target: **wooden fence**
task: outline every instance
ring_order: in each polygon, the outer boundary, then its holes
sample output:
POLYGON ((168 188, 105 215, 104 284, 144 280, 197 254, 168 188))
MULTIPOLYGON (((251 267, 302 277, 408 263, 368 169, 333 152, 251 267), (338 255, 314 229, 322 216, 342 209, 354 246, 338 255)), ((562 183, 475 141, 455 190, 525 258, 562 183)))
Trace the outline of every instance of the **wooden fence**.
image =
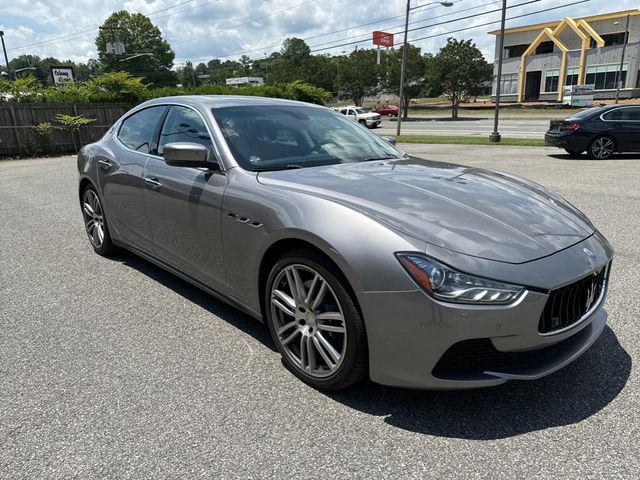
POLYGON ((96 141, 132 106, 121 103, 54 104, 48 103, 0 103, 0 156, 25 156, 56 153, 73 152, 77 145, 82 145, 96 141), (50 134, 42 135, 35 130, 33 126, 46 122, 56 125, 55 118, 56 114, 81 115, 96 121, 82 128, 75 136, 75 141, 72 133, 56 127, 50 134))

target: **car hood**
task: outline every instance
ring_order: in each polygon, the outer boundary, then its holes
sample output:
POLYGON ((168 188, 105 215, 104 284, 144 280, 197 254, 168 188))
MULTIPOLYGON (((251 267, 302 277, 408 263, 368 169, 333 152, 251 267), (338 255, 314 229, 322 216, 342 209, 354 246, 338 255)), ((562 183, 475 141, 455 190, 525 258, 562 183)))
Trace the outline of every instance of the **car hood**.
POLYGON ((438 162, 432 162, 413 157, 405 159, 388 161, 375 161, 260 173, 257 180, 263 184, 299 191, 331 200, 357 210, 396 230, 435 245, 468 255, 509 263, 523 263, 550 255, 577 243, 594 233, 594 228, 585 216, 558 195, 526 179, 508 174, 438 162))

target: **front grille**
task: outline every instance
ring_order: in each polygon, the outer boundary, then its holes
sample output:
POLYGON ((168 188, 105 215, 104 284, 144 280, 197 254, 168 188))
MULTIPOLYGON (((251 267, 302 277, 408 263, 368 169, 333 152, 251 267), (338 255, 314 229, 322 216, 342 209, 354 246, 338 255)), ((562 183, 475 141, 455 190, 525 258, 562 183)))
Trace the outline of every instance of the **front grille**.
POLYGON ((442 378, 458 375, 477 375, 487 371, 493 371, 500 372, 525 369, 541 362, 546 358, 565 348, 567 343, 575 340, 574 336, 547 347, 536 350, 516 352, 502 352, 497 350, 489 338, 465 340, 452 345, 439 360, 432 372, 434 376, 442 378))
POLYGON ((588 311, 599 301, 605 287, 608 267, 604 266, 598 271, 571 284, 551 291, 548 299, 539 321, 538 329, 539 333, 550 333, 564 329, 581 320, 588 311))

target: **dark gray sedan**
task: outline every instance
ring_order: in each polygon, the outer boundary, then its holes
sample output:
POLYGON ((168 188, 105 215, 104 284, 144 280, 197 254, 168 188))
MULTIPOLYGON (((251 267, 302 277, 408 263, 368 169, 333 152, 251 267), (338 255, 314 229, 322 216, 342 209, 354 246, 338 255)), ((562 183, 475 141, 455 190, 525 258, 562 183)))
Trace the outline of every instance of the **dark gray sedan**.
POLYGON ((163 98, 144 103, 124 115, 99 142, 83 147, 78 158, 80 202, 89 239, 97 254, 110 255, 117 246, 128 249, 266 323, 286 366, 298 377, 316 388, 341 389, 367 376, 381 384, 421 388, 466 388, 496 385, 512 379, 531 380, 552 373, 576 359, 600 336, 608 316, 603 308, 613 251, 608 243, 583 214, 558 195, 526 179, 507 174, 411 158, 365 128, 324 107, 283 100, 246 97, 200 96, 163 98))

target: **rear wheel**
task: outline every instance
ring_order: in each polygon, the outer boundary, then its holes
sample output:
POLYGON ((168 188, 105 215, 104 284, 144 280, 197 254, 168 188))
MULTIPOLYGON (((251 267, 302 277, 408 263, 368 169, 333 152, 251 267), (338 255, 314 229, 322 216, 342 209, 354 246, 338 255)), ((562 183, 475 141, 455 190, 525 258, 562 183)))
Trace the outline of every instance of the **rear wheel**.
POLYGON ((86 233, 95 252, 104 256, 109 255, 114 252, 115 247, 111 239, 108 226, 100 198, 94 186, 90 184, 84 190, 82 196, 82 210, 86 233))
POLYGON ((285 364, 294 375, 315 388, 334 390, 345 388, 363 378, 367 369, 367 350, 364 324, 354 300, 346 288, 344 277, 332 264, 320 255, 310 251, 301 250, 289 253, 280 258, 272 268, 267 282, 265 296, 265 308, 268 327, 285 364))
POLYGON ((592 140, 588 147, 587 152, 590 158, 595 159, 602 160, 607 159, 611 157, 615 151, 615 142, 611 137, 607 136, 598 136, 592 140))

